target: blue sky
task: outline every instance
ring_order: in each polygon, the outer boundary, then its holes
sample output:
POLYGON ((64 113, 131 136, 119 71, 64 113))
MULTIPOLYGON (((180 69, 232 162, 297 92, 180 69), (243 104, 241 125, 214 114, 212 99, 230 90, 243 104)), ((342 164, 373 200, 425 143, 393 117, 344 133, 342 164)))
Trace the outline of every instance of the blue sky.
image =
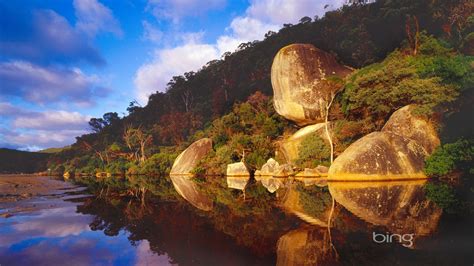
POLYGON ((51 147, 61 147, 73 143, 76 136, 89 132, 87 121, 92 117, 100 117, 103 113, 112 111, 123 115, 130 101, 136 100, 146 105, 148 95, 156 91, 165 91, 167 83, 171 77, 189 71, 197 70, 208 61, 219 58, 225 51, 233 51, 242 42, 261 40, 268 30, 278 31, 284 23, 297 23, 302 16, 321 16, 328 10, 340 7, 345 0, 139 0, 74 0, 70 1, 44 0, 0 0, 0 147, 35 150, 51 147))

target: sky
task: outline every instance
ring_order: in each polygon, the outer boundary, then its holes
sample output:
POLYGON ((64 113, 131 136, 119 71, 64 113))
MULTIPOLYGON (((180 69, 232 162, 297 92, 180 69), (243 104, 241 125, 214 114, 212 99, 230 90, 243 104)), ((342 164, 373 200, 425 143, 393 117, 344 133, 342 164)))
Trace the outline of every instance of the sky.
POLYGON ((157 91, 165 92, 168 81, 174 76, 197 70, 211 60, 219 59, 224 52, 235 50, 240 43, 262 39, 269 30, 278 31, 284 23, 297 23, 301 17, 323 16, 324 12, 341 7, 345 0, 118 0, 15 0, 0 0, 0 147, 34 151, 52 147, 62 147, 75 143, 75 137, 90 132, 88 121, 93 117, 100 117, 107 112, 116 112, 123 116, 129 103, 135 100, 145 106, 149 95, 157 91))

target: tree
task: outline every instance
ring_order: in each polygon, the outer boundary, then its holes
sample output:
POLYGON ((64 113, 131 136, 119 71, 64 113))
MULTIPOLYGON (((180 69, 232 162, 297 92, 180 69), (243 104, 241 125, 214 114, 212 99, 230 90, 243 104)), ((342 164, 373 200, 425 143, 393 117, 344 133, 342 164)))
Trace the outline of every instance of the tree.
POLYGON ((405 28, 409 43, 410 47, 411 47, 413 52, 411 53, 415 56, 416 56, 419 48, 419 39, 420 35, 419 24, 418 20, 416 16, 407 16, 405 28))
POLYGON ((331 135, 329 131, 329 122, 328 120, 330 109, 336 95, 336 92, 331 92, 330 96, 329 101, 326 101, 325 110, 325 129, 326 135, 328 139, 330 147, 330 161, 331 165, 333 163, 334 151, 334 147, 331 135))
POLYGON ((304 24, 311 23, 312 21, 312 19, 310 17, 306 16, 304 17, 302 17, 299 22, 302 24, 304 24))
POLYGON ((147 145, 151 144, 153 139, 151 135, 144 132, 141 127, 135 128, 129 126, 125 128, 123 136, 124 141, 131 152, 134 154, 135 160, 139 161, 143 163, 146 159, 146 155, 147 145))

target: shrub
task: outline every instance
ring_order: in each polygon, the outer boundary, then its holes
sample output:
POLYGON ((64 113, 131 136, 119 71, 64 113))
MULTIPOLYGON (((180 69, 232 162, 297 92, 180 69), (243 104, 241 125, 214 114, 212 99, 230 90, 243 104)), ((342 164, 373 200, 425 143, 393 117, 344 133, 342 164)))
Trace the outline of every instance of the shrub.
POLYGON ((474 158, 474 150, 473 141, 470 141, 461 139, 453 143, 444 144, 436 149, 433 154, 426 159, 424 172, 429 176, 441 176, 446 175, 456 170, 462 170, 472 172, 474 171, 473 167, 472 162, 474 158))
POLYGON ((330 149, 325 140, 319 136, 315 134, 310 134, 312 135, 306 137, 301 143, 298 149, 298 158, 296 164, 300 167, 304 167, 313 168, 319 165, 329 165, 330 149))

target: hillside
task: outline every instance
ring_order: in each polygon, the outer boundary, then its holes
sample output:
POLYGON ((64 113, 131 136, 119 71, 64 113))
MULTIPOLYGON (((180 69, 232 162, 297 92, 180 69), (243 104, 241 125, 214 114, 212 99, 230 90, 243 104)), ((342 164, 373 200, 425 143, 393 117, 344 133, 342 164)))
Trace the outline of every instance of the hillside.
POLYGON ((47 162, 51 155, 45 153, 33 152, 20 151, 11 149, 0 148, 0 173, 34 173, 48 170, 47 169, 47 162))
MULTIPOLYGON (((335 100, 330 116, 336 123, 335 131, 339 141, 336 146, 336 155, 361 136, 381 128, 391 113, 405 105, 416 103, 421 104, 420 113, 432 116, 442 105, 445 111, 453 109, 446 105, 455 103, 472 88, 472 58, 462 54, 469 51, 473 23, 470 18, 472 7, 468 1, 433 1, 429 0, 407 1, 380 0, 373 4, 346 6, 339 10, 329 12, 322 18, 303 17, 298 25, 287 24, 278 32, 268 32, 264 40, 241 44, 236 52, 224 54, 221 59, 209 62, 198 71, 185 73, 172 79, 168 84, 166 93, 157 92, 151 95, 147 106, 141 106, 134 102, 130 103, 127 116, 120 118, 117 113, 107 113, 101 118, 92 118, 89 125, 96 132, 79 137, 71 148, 51 156, 49 167, 59 172, 72 171, 91 173, 104 170, 116 173, 127 173, 168 172, 175 156, 192 142, 202 137, 212 137, 216 151, 219 155, 210 162, 209 168, 222 168, 218 163, 227 163, 240 160, 241 154, 246 149, 254 150, 247 157, 254 168, 259 168, 268 157, 276 155, 273 146, 280 136, 295 133, 296 125, 277 116, 272 107, 273 90, 270 80, 271 67, 274 57, 281 48, 294 43, 307 43, 331 54, 342 64, 358 69, 340 85, 345 89, 335 100), (394 91, 381 90, 376 94, 372 93, 375 89, 384 87, 394 91), (400 87, 399 80, 405 81, 400 87)), ((312 144, 322 141, 316 138, 312 144)))

